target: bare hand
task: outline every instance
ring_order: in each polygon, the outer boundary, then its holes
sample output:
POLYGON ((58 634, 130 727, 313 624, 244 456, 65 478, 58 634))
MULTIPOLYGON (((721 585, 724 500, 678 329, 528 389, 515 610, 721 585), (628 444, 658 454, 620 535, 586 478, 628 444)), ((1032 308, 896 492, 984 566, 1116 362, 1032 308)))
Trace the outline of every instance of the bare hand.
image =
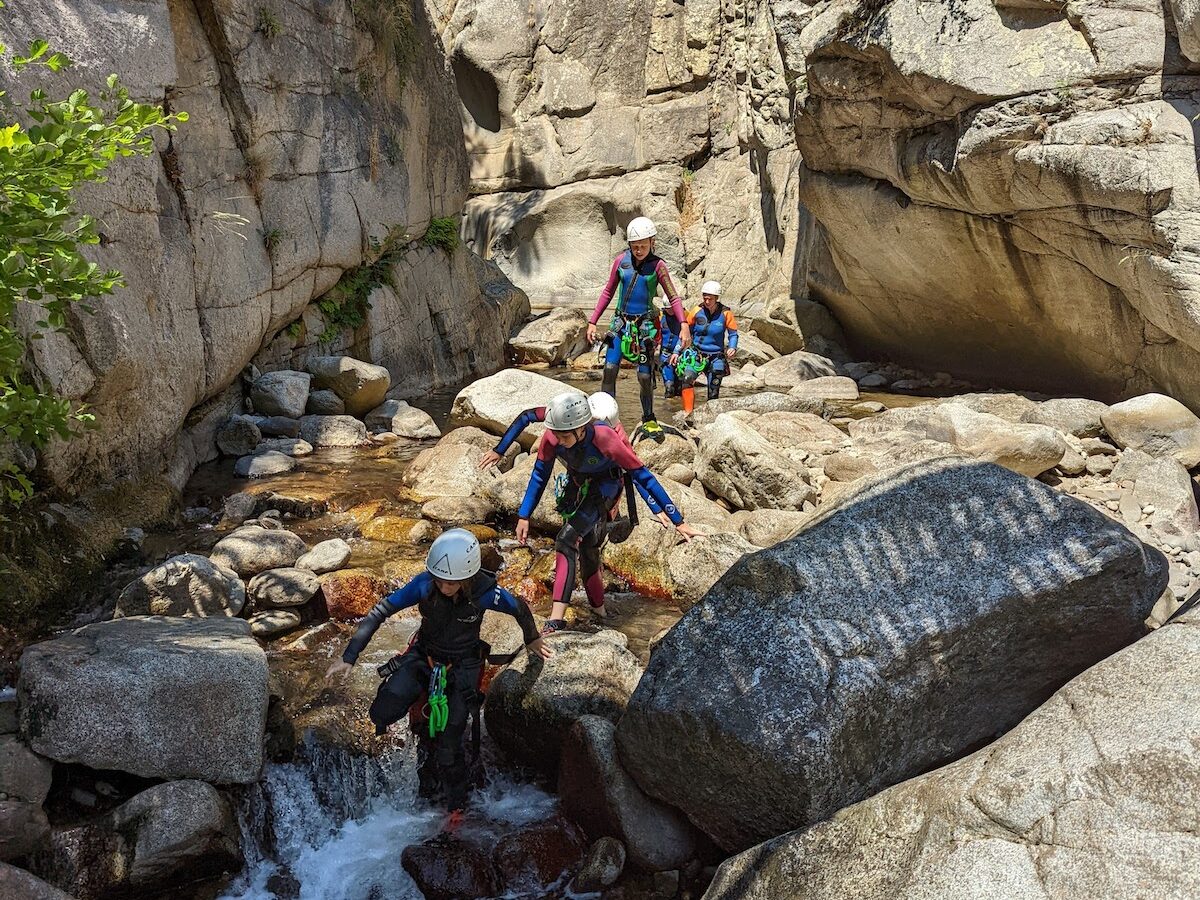
POLYGON ((685 542, 690 542, 694 539, 699 539, 704 536, 685 523, 681 523, 675 527, 676 531, 684 538, 685 542))
POLYGON ((681 325, 679 346, 680 350, 688 349, 692 342, 692 338, 689 326, 685 324, 681 325))
POLYGON ((664 511, 657 514, 656 518, 663 527, 669 530, 675 527, 671 521, 669 516, 664 511))
POLYGON ((524 545, 527 543, 529 530, 529 523, 528 519, 519 519, 516 526, 515 533, 515 537, 519 544, 524 545))
POLYGON ((338 658, 331 664, 326 673, 326 680, 340 679, 347 675, 352 669, 352 665, 338 658))
POLYGON ((679 353, 672 353, 667 361, 670 366, 677 366, 679 359, 679 353))
POLYGON ((484 453, 478 464, 479 470, 486 470, 498 464, 503 458, 498 452, 493 449, 484 453))
POLYGON ((531 657, 536 655, 543 659, 549 659, 554 656, 554 652, 542 638, 538 639, 528 644, 526 648, 531 657))
POLYGON ((728 360, 732 360, 734 357, 736 352, 736 348, 731 347, 726 349, 725 355, 728 360))
POLYGON ((593 344, 597 341, 598 334, 597 325, 589 323, 586 331, 587 341, 589 344, 593 344))

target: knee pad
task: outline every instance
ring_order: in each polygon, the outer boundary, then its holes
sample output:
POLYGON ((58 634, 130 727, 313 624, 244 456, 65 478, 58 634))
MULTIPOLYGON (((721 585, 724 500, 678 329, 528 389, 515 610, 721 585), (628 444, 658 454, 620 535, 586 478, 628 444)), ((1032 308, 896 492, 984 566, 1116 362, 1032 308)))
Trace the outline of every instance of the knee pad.
POLYGON ((577 559, 579 551, 579 546, 583 536, 570 524, 566 524, 559 530, 555 543, 555 550, 571 559, 577 559))

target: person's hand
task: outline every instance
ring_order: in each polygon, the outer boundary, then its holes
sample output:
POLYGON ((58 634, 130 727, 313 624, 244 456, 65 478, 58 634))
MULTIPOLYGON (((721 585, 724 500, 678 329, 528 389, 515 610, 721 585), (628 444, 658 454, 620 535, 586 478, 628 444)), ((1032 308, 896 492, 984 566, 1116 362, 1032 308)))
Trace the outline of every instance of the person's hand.
POLYGON ((332 680, 342 678, 352 670, 352 665, 338 658, 331 664, 326 673, 326 680, 332 680))
POLYGON ((736 352, 736 348, 730 347, 726 349, 725 354, 727 360, 732 360, 734 357, 736 352))
POLYGON ((675 527, 670 518, 666 512, 659 512, 656 517, 659 522, 665 529, 669 530, 675 527))
POLYGON ((586 332, 587 341, 589 344, 593 344, 597 341, 598 335, 597 325, 589 323, 586 332))
POLYGON ((679 348, 681 350, 687 349, 692 344, 692 338, 689 326, 685 324, 681 325, 679 348))
POLYGON ((495 449, 486 451, 479 460, 478 467, 481 471, 486 470, 498 464, 504 458, 495 449))
POLYGON ((536 656, 548 660, 554 656, 554 652, 542 638, 539 638, 527 645, 526 649, 531 657, 536 656))
POLYGON ((527 543, 529 530, 529 523, 528 519, 519 519, 516 526, 515 533, 515 537, 519 544, 524 545, 527 543))
POLYGON ((703 535, 685 523, 681 523, 674 528, 684 539, 686 543, 696 539, 701 539, 703 535))
POLYGON ((671 366, 677 366, 679 359, 679 353, 676 352, 671 354, 668 360, 668 364, 671 366))

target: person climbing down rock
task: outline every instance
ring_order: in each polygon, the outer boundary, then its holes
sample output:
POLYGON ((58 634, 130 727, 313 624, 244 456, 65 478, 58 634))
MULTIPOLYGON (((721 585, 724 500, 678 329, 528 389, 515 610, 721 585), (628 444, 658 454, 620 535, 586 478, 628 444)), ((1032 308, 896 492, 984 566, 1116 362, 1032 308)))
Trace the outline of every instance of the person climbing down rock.
POLYGON ((684 323, 674 315, 672 306, 668 304, 662 308, 659 329, 661 343, 658 361, 658 366, 661 372, 664 385, 664 399, 679 396, 680 384, 676 375, 675 366, 670 363, 670 359, 678 350, 680 333, 684 323))
POLYGON ((564 617, 575 583, 577 567, 589 602, 599 616, 605 617, 603 580, 600 568, 600 553, 608 534, 609 519, 622 495, 626 475, 653 496, 683 539, 690 541, 699 534, 685 524, 677 507, 627 443, 607 423, 595 421, 589 403, 579 394, 567 393, 554 397, 546 409, 545 421, 548 428, 539 441, 536 460, 518 516, 516 539, 523 544, 528 540, 529 520, 548 483, 556 460, 561 459, 567 471, 556 478, 557 507, 565 522, 557 537, 552 613, 541 633, 550 634, 565 627, 564 617))
POLYGON ((668 362, 675 367, 681 387, 680 392, 685 415, 690 419, 694 406, 694 384, 702 373, 706 378, 707 400, 718 399, 722 379, 728 371, 728 362, 734 358, 738 341, 737 324, 732 312, 720 302, 721 286, 717 281, 706 281, 702 287, 702 303, 687 314, 686 324, 691 327, 693 345, 674 354, 668 362))
POLYGON ((494 574, 482 570, 479 541, 468 530, 457 528, 446 531, 431 544, 426 561, 426 571, 377 603, 362 621, 340 659, 328 667, 327 678, 346 675, 386 618, 414 605, 418 607, 422 621, 410 647, 379 669, 384 679, 368 712, 378 734, 384 734, 428 689, 430 698, 430 736, 437 736, 435 755, 448 809, 460 811, 466 806, 470 779, 463 743, 468 717, 479 696, 478 689, 482 667, 480 632, 485 609, 512 615, 520 625, 529 654, 551 658, 554 652, 543 643, 529 607, 497 584, 494 574))
MULTIPOLYGON (((680 323, 684 322, 685 315, 682 300, 675 288, 665 262, 653 253, 656 226, 647 217, 637 217, 630 222, 626 230, 629 249, 617 256, 612 265, 609 277, 589 321, 586 338, 594 345, 598 337, 597 322, 616 294, 617 306, 605 338, 603 391, 615 397, 617 376, 623 358, 637 365, 643 423, 648 434, 658 429, 654 406, 653 387, 656 356, 658 315, 653 301, 660 288, 665 292, 672 311, 680 323)), ((679 346, 681 350, 689 346, 691 340, 688 326, 680 324, 679 346)))
MULTIPOLYGON (((545 421, 546 407, 536 407, 525 410, 511 424, 495 448, 484 453, 479 462, 479 470, 486 470, 498 464, 511 445, 528 426, 545 421)), ((601 391, 588 396, 588 402, 594 420, 609 425, 632 450, 632 445, 620 421, 617 401, 608 393, 601 391)), ((652 494, 638 481, 633 484, 652 513, 665 528, 674 528, 673 524, 652 494)))

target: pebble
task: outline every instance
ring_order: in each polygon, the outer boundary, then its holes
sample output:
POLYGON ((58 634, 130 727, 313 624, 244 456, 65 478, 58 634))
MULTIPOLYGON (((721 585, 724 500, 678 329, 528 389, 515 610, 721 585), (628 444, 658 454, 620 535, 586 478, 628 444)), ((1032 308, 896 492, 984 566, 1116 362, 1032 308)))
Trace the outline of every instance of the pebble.
POLYGON ((1114 500, 1105 501, 1105 506, 1110 510, 1115 511, 1119 510, 1120 505, 1118 501, 1114 500))
POLYGON ((1142 507, 1142 513, 1147 516, 1155 514, 1156 508, 1152 505, 1148 504, 1142 507))

